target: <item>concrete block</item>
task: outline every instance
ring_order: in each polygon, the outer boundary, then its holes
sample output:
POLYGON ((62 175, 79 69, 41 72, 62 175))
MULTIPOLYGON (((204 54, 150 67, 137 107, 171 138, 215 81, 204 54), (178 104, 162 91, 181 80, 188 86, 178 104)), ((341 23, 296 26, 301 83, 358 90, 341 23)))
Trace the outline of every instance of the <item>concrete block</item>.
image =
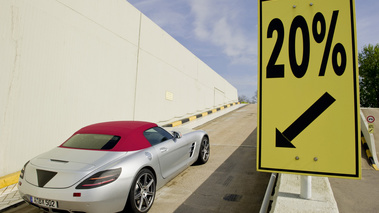
POLYGON ((289 212, 294 213, 304 213, 302 212, 313 213, 319 212, 328 213, 334 213, 339 212, 328 178, 324 177, 318 177, 312 176, 312 194, 311 199, 304 199, 300 198, 300 175, 280 174, 275 191, 274 199, 270 213, 285 213, 289 212))

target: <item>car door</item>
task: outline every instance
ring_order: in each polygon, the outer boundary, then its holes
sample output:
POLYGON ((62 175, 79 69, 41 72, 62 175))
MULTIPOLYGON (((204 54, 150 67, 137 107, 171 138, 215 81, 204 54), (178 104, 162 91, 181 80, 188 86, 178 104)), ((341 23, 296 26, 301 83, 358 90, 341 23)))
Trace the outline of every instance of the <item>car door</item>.
POLYGON ((165 130, 159 127, 154 127, 144 132, 144 135, 154 148, 158 154, 158 157, 161 171, 163 178, 167 178, 178 171, 184 169, 187 165, 186 160, 188 159, 189 151, 188 144, 185 143, 185 141, 178 138, 175 138, 169 133, 165 130))

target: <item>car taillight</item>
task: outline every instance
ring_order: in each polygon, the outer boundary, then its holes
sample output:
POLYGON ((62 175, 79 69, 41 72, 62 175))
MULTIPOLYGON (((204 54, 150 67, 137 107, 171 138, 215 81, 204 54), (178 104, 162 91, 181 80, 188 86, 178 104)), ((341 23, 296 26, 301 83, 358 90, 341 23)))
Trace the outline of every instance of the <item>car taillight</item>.
POLYGON ((24 175, 27 164, 31 161, 29 161, 26 163, 25 164, 22 169, 20 173, 20 178, 23 179, 24 179, 24 175))
POLYGON ((98 187, 103 186, 110 183, 114 181, 120 176, 121 172, 121 168, 116 169, 108 170, 107 170, 99 172, 86 179, 77 186, 76 189, 89 189, 98 187))

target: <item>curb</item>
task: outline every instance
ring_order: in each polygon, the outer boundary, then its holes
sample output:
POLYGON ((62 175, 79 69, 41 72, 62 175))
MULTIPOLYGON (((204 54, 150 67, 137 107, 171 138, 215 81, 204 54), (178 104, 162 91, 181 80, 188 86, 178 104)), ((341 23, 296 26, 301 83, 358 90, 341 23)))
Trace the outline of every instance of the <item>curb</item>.
POLYGON ((14 173, 1 177, 0 178, 0 188, 4 188, 6 187, 14 184, 17 183, 20 175, 20 171, 14 173))
POLYGON ((204 117, 211 114, 224 109, 235 105, 240 104, 240 102, 236 102, 234 103, 228 104, 221 107, 210 110, 193 116, 177 121, 164 125, 162 126, 165 127, 175 127, 183 124, 187 122, 192 121, 198 118, 204 117))
POLYGON ((361 142, 363 146, 363 147, 365 150, 367 156, 369 160, 370 165, 376 170, 379 170, 375 163, 375 162, 371 153, 369 149, 369 148, 368 144, 367 144, 363 134, 361 131, 361 142))

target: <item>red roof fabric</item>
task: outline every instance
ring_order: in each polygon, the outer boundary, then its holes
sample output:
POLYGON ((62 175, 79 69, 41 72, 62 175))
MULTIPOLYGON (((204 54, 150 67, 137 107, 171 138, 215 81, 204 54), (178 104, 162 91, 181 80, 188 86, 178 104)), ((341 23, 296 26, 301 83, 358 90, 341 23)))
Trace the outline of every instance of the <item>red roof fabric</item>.
POLYGON ((117 143, 115 147, 110 150, 105 151, 134 151, 144 149, 152 146, 144 136, 143 133, 146 130, 157 126, 157 124, 148 122, 138 121, 114 121, 112 122, 108 122, 93 124, 82 128, 72 135, 79 134, 102 134, 120 136, 121 138, 119 142, 117 143))

